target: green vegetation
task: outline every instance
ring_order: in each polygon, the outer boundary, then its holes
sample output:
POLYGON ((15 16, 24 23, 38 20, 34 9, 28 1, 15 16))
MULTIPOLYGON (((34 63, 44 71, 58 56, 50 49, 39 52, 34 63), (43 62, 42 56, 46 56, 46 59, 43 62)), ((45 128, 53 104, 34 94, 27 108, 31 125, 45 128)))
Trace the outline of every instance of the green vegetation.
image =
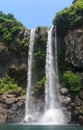
POLYGON ((12 78, 17 82, 18 86, 25 87, 26 87, 27 79, 27 70, 25 65, 21 65, 23 66, 19 66, 18 68, 9 68, 8 71, 8 75, 12 78))
POLYGON ((3 92, 9 91, 14 89, 20 88, 17 86, 26 87, 27 73, 27 63, 28 51, 29 35, 27 35, 27 30, 29 33, 29 30, 24 27, 13 15, 9 13, 10 14, 4 14, 4 13, 0 11, 0 71, 1 83, 3 83, 0 88, 0 90, 1 94, 3 90, 3 92), (10 81, 5 83, 4 85, 5 78, 2 78, 6 76, 7 74, 10 78, 10 81), (14 79, 15 83, 16 84, 12 83, 12 79, 14 79))
POLYGON ((77 96, 79 91, 83 88, 83 80, 80 72, 76 73, 76 71, 74 67, 70 62, 69 64, 66 60, 65 62, 66 56, 66 44, 64 38, 67 34, 69 30, 73 30, 75 29, 82 28, 83 26, 83 0, 73 0, 72 5, 70 7, 66 8, 65 8, 61 11, 56 14, 54 19, 53 22, 54 26, 56 26, 57 30, 57 34, 59 38, 58 45, 58 60, 60 76, 60 81, 64 83, 65 87, 67 87, 69 89, 69 93, 72 99, 77 96), (70 70, 74 70, 75 73, 74 73, 70 70))
POLYGON ((18 52, 19 54, 20 52, 20 51, 26 54, 23 56, 27 56, 28 45, 29 39, 27 37, 23 37, 23 34, 26 28, 18 21, 16 20, 12 14, 7 14, 7 15, 1 12, 0 13, 0 41, 5 42, 3 43, 7 43, 5 44, 8 48, 9 51, 9 49, 13 49, 13 50, 18 52))
POLYGON ((77 74, 72 73, 74 72, 69 71, 65 71, 63 75, 62 79, 65 85, 69 90, 70 92, 70 96, 73 98, 77 95, 80 89, 83 88, 82 84, 81 83, 81 77, 77 74))
POLYGON ((23 25, 15 19, 13 15, 11 14, 9 14, 7 15, 1 12, 0 13, 0 34, 3 40, 9 43, 12 42, 14 42, 16 38, 15 38, 17 35, 20 29, 23 25))
POLYGON ((60 37, 64 37, 67 33, 70 28, 70 30, 81 27, 83 26, 83 0, 76 0, 72 2, 74 3, 68 8, 66 8, 61 11, 57 13, 53 21, 54 26, 57 26, 57 32, 59 36, 60 37))
POLYGON ((7 15, 5 14, 1 11, 0 12, 0 17, 7 19, 13 20, 17 20, 16 19, 13 14, 9 13, 7 15))
MULTIPOLYGON (((23 90, 19 87, 18 87, 13 78, 12 80, 11 77, 7 76, 3 78, 0 78, 0 94, 2 94, 6 92, 10 92, 19 91, 23 90)), ((21 94, 21 93, 20 92, 20 94, 21 94)))
POLYGON ((37 36, 39 37, 35 38, 34 53, 35 65, 36 71, 36 75, 37 81, 40 81, 45 75, 45 62, 46 50, 47 36, 46 37, 47 32, 47 28, 38 27, 36 31, 36 35, 39 35, 37 36))
POLYGON ((32 93, 37 97, 35 98, 40 98, 42 96, 43 99, 45 84, 45 64, 46 60, 45 62, 46 56, 46 52, 47 38, 47 27, 39 27, 41 26, 37 27, 36 31, 36 35, 34 43, 34 52, 33 56, 34 60, 32 68, 33 74, 32 81, 33 79, 33 88, 32 93))
POLYGON ((44 76, 40 81, 36 82, 32 90, 32 92, 35 96, 37 98, 44 98, 45 88, 45 84, 46 78, 44 76))

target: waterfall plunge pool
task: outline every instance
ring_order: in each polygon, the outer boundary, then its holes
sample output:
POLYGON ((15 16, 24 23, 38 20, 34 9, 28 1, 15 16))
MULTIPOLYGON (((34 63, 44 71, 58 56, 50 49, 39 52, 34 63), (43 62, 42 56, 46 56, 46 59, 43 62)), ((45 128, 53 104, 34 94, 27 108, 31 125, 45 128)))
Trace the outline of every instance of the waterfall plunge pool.
POLYGON ((72 125, 45 125, 41 124, 43 125, 37 124, 39 125, 35 124, 0 124, 0 130, 83 130, 83 127, 82 126, 72 125))

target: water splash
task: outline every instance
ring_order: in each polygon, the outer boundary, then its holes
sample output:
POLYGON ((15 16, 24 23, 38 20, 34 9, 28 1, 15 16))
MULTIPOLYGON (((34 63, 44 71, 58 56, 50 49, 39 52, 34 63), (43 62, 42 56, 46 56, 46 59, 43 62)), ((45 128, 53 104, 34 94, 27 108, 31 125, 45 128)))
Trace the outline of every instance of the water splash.
POLYGON ((57 61, 57 44, 56 37, 55 35, 55 39, 53 42, 53 27, 51 27, 48 31, 48 39, 47 46, 46 61, 46 84, 45 89, 46 87, 45 92, 45 113, 42 119, 42 122, 45 123, 50 123, 59 124, 57 123, 61 124, 64 123, 64 117, 61 107, 59 100, 60 95, 59 90, 58 72, 57 61), (53 43, 54 41, 55 43, 55 44, 53 43))

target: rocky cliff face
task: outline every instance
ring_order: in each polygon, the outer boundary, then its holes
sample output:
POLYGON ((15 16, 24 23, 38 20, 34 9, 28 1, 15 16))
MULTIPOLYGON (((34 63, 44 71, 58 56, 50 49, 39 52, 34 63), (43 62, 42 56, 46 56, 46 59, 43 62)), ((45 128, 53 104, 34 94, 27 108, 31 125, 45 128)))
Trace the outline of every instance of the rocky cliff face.
MULTIPOLYGON (((23 119, 25 111, 25 102, 27 82, 27 68, 28 52, 30 36, 30 30, 22 28, 21 28, 16 37, 15 41, 14 41, 10 43, 3 40, 5 39, 0 39, 0 77, 2 80, 5 76, 9 76, 16 81, 17 85, 21 87, 23 92, 23 88, 24 89, 24 93, 22 93, 18 90, 11 92, 0 93, 0 113, 1 117, 0 119, 0 123, 8 123, 19 122, 23 119)), ((33 77, 34 81, 33 96, 36 95, 36 98, 42 98, 42 94, 44 99, 44 81, 46 80, 43 80, 45 76, 45 56, 46 52, 47 34, 47 28, 45 27, 39 27, 36 29, 35 36, 34 55, 35 63, 34 61, 33 66, 35 69, 33 77)))
MULTIPOLYGON (((81 27, 76 29, 70 30, 68 30, 68 34, 67 32, 64 38, 63 36, 60 37, 57 32, 58 52, 58 63, 59 71, 60 75, 59 76, 61 84, 62 105, 67 109, 65 110, 69 113, 67 115, 71 116, 70 122, 72 123, 79 124, 83 125, 83 100, 81 96, 82 96, 83 90, 83 27, 81 27), (74 83, 74 77, 69 76, 67 80, 66 78, 66 83, 64 82, 63 75, 63 74, 68 71, 69 71, 75 75, 75 76, 79 76, 80 81, 79 84, 76 84, 76 80, 74 83), (66 88, 68 90, 67 92, 69 93, 65 94, 66 88), (70 81, 70 84, 67 83, 69 83, 70 81), (68 82, 67 81, 68 79, 68 82)), ((78 81, 78 78, 77 79, 78 81)))
POLYGON ((82 80, 81 81, 82 88, 77 92, 79 94, 74 98, 75 99, 70 101, 72 101, 71 104, 71 112, 72 122, 79 123, 82 125, 83 125, 83 76, 82 78, 83 72, 83 28, 77 28, 79 29, 75 29, 68 32, 68 33, 65 37, 65 49, 66 47, 65 51, 66 49, 65 54, 65 60, 71 67, 74 72, 79 74, 82 80))
POLYGON ((65 60, 74 67, 78 69, 78 71, 81 70, 79 71, 83 71, 83 28, 78 28, 80 29, 76 29, 72 31, 69 31, 66 37, 65 36, 66 49, 66 53, 65 60))
MULTIPOLYGON (((19 32, 18 31, 18 36, 16 37, 16 41, 12 43, 7 43, 9 42, 4 41, 4 39, 0 39, 0 78, 4 79, 3 78, 8 75, 9 76, 13 79, 14 79, 18 86, 20 86, 26 88, 27 80, 27 63, 28 51, 28 47, 30 35, 30 30, 22 28, 21 28, 19 32)), ((0 122, 0 123, 13 122, 18 122, 22 121, 23 115, 24 117, 25 103, 25 96, 22 96, 26 94, 25 93, 21 95, 20 90, 9 93, 7 92, 3 94, 2 95, 0 91, 0 122)), ((0 86, 1 88, 1 83, 0 86)), ((5 87, 5 84, 4 85, 5 87)))
MULTIPOLYGON (((61 40, 61 38, 58 38, 58 51, 61 51, 59 52, 58 52, 59 60, 58 58, 59 64, 59 69, 61 70, 61 74, 68 70, 73 72, 75 74, 80 76, 81 89, 75 90, 76 91, 71 91, 68 87, 68 86, 63 83, 63 86, 61 83, 61 93, 63 96, 63 106, 65 106, 67 111, 71 115, 71 119, 70 122, 73 123, 79 124, 83 125, 83 28, 79 28, 77 29, 76 29, 68 31, 68 32, 65 37, 64 36, 61 40), (67 93, 65 98, 65 92, 66 90, 64 89, 68 89, 68 93, 67 93), (71 93, 73 94, 72 97, 68 95, 71 95, 71 93), (67 100, 70 99, 69 101, 67 100)), ((63 80, 62 78, 61 80, 63 80)))
POLYGON ((4 76, 8 75, 13 78, 15 79, 15 81, 19 84, 17 85, 24 86, 26 85, 24 81, 24 80, 26 81, 27 65, 28 48, 29 39, 30 35, 30 31, 25 29, 20 29, 19 33, 18 31, 18 36, 16 38, 15 42, 11 43, 7 43, 6 41, 3 41, 3 39, 0 39, 0 77, 4 77, 4 76), (21 74, 24 73, 23 75, 21 74))

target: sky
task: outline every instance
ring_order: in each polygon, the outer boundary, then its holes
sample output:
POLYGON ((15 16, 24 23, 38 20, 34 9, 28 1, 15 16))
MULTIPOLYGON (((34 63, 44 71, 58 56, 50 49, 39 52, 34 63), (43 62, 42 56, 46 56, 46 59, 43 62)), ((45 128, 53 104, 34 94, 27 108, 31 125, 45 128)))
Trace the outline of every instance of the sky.
POLYGON ((50 27, 52 25, 52 21, 56 13, 61 10, 71 5, 73 0, 0 0, 0 11, 4 11, 2 12, 7 14, 9 13, 13 14, 18 21, 19 21, 25 26, 30 29, 34 28, 38 26, 46 26, 50 27))

